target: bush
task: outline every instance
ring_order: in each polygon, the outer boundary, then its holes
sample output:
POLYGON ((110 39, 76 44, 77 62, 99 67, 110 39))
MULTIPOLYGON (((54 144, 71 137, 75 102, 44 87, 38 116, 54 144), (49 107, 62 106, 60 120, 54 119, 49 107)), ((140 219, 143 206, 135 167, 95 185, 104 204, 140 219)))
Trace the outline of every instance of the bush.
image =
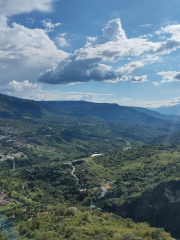
POLYGON ((74 216, 75 214, 75 210, 73 209, 67 209, 66 213, 64 214, 67 216, 74 216))

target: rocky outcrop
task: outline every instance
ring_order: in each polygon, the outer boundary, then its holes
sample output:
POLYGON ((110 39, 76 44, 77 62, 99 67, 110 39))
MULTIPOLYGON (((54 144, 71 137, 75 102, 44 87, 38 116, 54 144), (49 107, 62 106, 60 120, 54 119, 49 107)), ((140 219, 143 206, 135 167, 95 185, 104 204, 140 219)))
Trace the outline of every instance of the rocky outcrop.
POLYGON ((115 213, 124 217, 132 218, 135 222, 148 222, 151 226, 156 227, 164 228, 166 231, 171 233, 173 237, 180 238, 180 181, 169 181, 171 182, 162 183, 153 189, 145 192, 139 197, 128 203, 125 203, 121 206, 116 207, 114 213, 115 213))

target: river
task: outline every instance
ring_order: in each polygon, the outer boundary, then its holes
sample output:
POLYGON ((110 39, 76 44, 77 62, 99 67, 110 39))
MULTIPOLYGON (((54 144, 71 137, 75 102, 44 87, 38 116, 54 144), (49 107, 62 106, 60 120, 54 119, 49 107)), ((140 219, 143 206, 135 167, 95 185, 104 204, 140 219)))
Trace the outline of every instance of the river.
POLYGON ((18 240, 18 238, 15 238, 12 233, 11 228, 11 222, 15 219, 13 219, 8 222, 4 221, 1 214, 0 215, 0 227, 3 232, 7 235, 10 240, 18 240))

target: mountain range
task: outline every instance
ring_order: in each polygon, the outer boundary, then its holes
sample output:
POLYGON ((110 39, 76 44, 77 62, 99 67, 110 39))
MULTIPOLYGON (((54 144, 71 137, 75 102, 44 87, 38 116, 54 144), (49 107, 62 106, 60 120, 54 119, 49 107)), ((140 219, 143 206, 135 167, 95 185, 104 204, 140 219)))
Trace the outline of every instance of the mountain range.
MULTIPOLYGON (((155 109, 156 111, 162 114, 175 115, 180 116, 180 104, 176 104, 178 105, 170 106, 164 106, 156 108, 155 109)), ((149 109, 154 111, 154 109, 150 109, 152 108, 149 109)))
POLYGON ((162 124, 170 120, 176 121, 180 121, 180 116, 167 115, 163 114, 143 108, 135 107, 131 107, 121 106, 117 104, 101 103, 97 103, 81 101, 44 101, 40 102, 31 100, 21 99, 1 94, 0 95, 0 117, 19 119, 24 117, 39 118, 45 117, 50 114, 62 115, 66 115, 76 117, 83 117, 92 116, 99 117, 107 121, 118 121, 137 124, 162 124))

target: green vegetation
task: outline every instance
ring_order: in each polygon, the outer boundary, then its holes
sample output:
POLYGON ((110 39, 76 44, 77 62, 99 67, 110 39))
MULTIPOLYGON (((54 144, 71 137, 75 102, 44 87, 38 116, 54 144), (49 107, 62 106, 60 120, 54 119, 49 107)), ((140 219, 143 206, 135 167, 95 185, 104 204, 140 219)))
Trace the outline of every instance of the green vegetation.
MULTIPOLYGON (((144 192, 149 189, 153 189, 161 183, 166 181, 179 180, 180 148, 172 149, 171 147, 159 145, 153 145, 140 148, 130 149, 126 151, 113 151, 102 156, 93 158, 85 158, 80 161, 74 162, 76 176, 78 177, 78 182, 71 172, 73 167, 57 162, 45 163, 15 170, 2 171, 0 178, 0 184, 3 188, 8 199, 16 199, 11 208, 0 208, 0 211, 8 217, 15 217, 13 224, 15 233, 19 233, 23 234, 23 240, 25 236, 30 239, 39 239, 42 232, 46 232, 48 228, 43 228, 50 222, 52 232, 46 235, 55 239, 59 237, 66 238, 67 226, 64 221, 60 223, 64 226, 60 232, 56 231, 57 227, 53 227, 53 217, 59 203, 65 205, 67 209, 70 207, 75 206, 80 210, 76 212, 76 217, 72 217, 70 221, 72 225, 74 235, 82 236, 84 240, 83 234, 90 237, 86 239, 93 239, 93 235, 92 226, 98 226, 95 219, 89 223, 86 230, 82 230, 73 219, 81 218, 84 211, 88 213, 91 219, 93 212, 85 208, 94 203, 105 211, 115 212, 119 209, 123 209, 124 203, 132 204, 137 197, 143 196, 144 192), (29 219, 41 221, 45 221, 38 230, 36 228, 32 230, 29 219), (109 182, 110 187, 106 196, 99 198, 101 194, 100 186, 104 185, 109 182), (82 193, 79 189, 88 189, 82 193), (27 229, 22 231, 16 229, 27 229), (41 216, 44 211, 46 214, 41 216)), ((135 230, 125 230, 133 235, 129 238, 137 237, 144 237, 135 230)), ((113 239, 99 229, 93 229, 100 231, 103 236, 107 239, 113 239)), ((114 239, 121 239, 121 234, 116 233, 114 239)), ((112 223, 108 223, 114 230, 116 224, 112 223)), ((150 234, 147 239, 153 239, 150 234)), ((57 219, 55 225, 60 224, 57 219)))
POLYGON ((0 229, 0 239, 3 240, 9 240, 9 239, 4 232, 0 229))
POLYGON ((1 207, 0 212, 7 217, 14 217, 12 232, 16 236, 22 235, 22 239, 42 239, 47 237, 51 239, 64 239, 68 238, 73 239, 94 239, 98 232, 100 239, 172 239, 161 230, 150 229, 147 224, 141 224, 137 225, 131 221, 96 210, 91 210, 87 208, 93 203, 95 203, 106 211, 114 212, 125 203, 132 203, 137 196, 141 196, 148 189, 154 189, 159 183, 175 179, 179 179, 180 150, 159 145, 152 145, 126 151, 113 151, 102 156, 93 158, 85 158, 78 162, 73 163, 76 169, 75 173, 79 180, 78 182, 71 173, 73 167, 56 162, 46 163, 34 166, 1 172, 0 184, 8 199, 14 199, 14 203, 10 205, 12 207, 1 207), (104 185, 109 182, 111 182, 108 195, 100 199, 101 192, 99 187, 104 185), (59 208, 66 209, 62 215, 55 217, 59 208), (82 222, 86 215, 88 220, 81 226, 82 222), (87 191, 80 192, 81 188, 87 188, 87 191), (76 206, 70 212, 67 208, 76 206), (156 238, 152 238, 156 231, 156 238), (93 214, 95 213, 101 215, 100 217, 93 214), (70 231, 70 235, 66 234, 70 231))
POLYGON ((25 240, 31 239, 38 240, 74 239, 117 240, 168 240, 172 239, 169 234, 164 232, 163 227, 175 237, 179 237, 179 224, 180 174, 180 149, 178 139, 179 133, 165 134, 174 130, 180 129, 179 121, 175 123, 169 131, 170 121, 165 121, 166 118, 158 119, 141 112, 128 108, 115 105, 97 104, 81 102, 73 102, 71 106, 61 106, 55 102, 53 106, 43 103, 18 99, 0 95, 1 106, 0 113, 0 121, 0 221, 3 232, 0 232, 0 239, 25 240), (149 222, 151 226, 160 228, 152 228, 146 223, 136 223, 132 220, 139 222, 149 222), (103 152, 102 156, 94 157, 90 155, 103 152), (150 145, 144 145, 149 143, 157 143, 150 145), (172 219, 170 224, 168 219, 172 219))
POLYGON ((140 148, 129 149, 128 151, 113 151, 102 156, 91 159, 87 162, 85 160, 82 164, 75 165, 77 170, 76 173, 80 180, 79 183, 82 184, 83 188, 87 188, 91 192, 92 200, 99 207, 106 211, 113 212, 122 216, 132 218, 136 221, 147 221, 153 226, 164 227, 166 230, 171 232, 175 237, 179 237, 179 232, 178 227, 179 223, 179 207, 180 175, 180 147, 157 145, 151 145, 140 148), (101 198, 99 186, 107 186, 107 192, 101 198), (169 222, 170 217, 173 221, 169 222))
POLYGON ((162 229, 157 230, 157 229, 150 228, 147 224, 135 224, 132 220, 128 219, 123 219, 120 217, 106 213, 102 213, 98 210, 91 210, 68 208, 64 205, 58 205, 55 209, 48 212, 43 212, 37 215, 32 219, 26 222, 23 222, 19 227, 19 232, 23 237, 23 239, 35 239, 40 240, 51 239, 55 240, 64 239, 79 239, 93 239, 97 240, 106 239, 108 240, 113 239, 119 240, 132 239, 145 239, 149 240, 154 239, 172 239, 169 234, 165 233, 162 229))
MULTIPOLYGON (((43 240, 48 239, 52 240, 61 239, 92 239, 102 240, 100 239, 108 240, 112 239, 117 240, 136 239, 149 240, 153 239, 158 240, 173 240, 168 233, 165 233, 163 229, 150 228, 148 224, 144 223, 135 224, 131 219, 124 219, 115 215, 107 213, 103 213, 99 210, 82 207, 72 207, 62 204, 58 204, 55 206, 47 206, 43 208, 41 204, 26 204, 24 205, 20 204, 19 206, 10 211, 6 211, 6 217, 11 217, 12 216, 16 218, 12 224, 11 232, 11 236, 16 239, 23 240, 31 239, 38 240, 43 240)), ((6 224, 7 219, 4 219, 4 223, 6 224)))

